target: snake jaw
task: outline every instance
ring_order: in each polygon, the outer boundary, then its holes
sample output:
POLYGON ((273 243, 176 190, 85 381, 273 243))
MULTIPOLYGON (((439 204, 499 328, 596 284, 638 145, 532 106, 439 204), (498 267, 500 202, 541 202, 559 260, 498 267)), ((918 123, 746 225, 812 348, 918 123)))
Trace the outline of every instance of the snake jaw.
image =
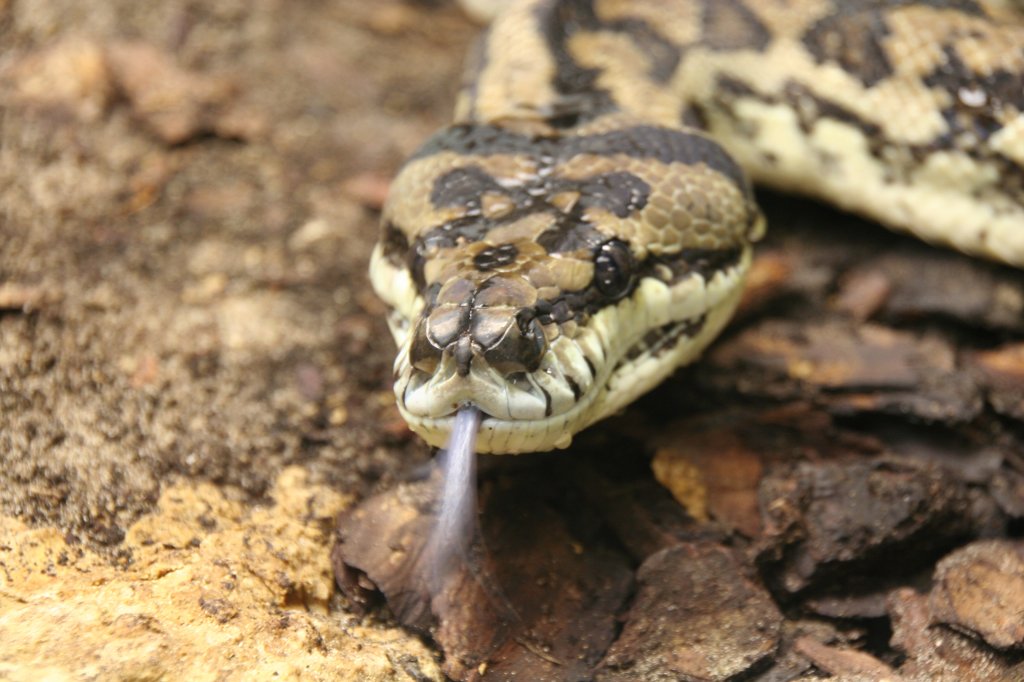
MULTIPOLYGON (((477 450, 486 453, 520 453, 568 447, 575 432, 618 411, 662 381, 677 367, 695 358, 722 329, 736 306, 750 259, 749 248, 732 264, 706 279, 699 273, 671 285, 648 276, 639 284, 633 295, 599 311, 571 337, 561 333, 551 339, 536 371, 503 373, 479 357, 465 376, 459 374, 453 354, 443 352, 433 373, 415 368, 409 358, 418 322, 392 325, 399 348, 395 366, 395 392, 400 413, 412 429, 431 445, 442 447, 450 435, 457 410, 470 404, 483 412, 477 450)), ((373 265, 377 275, 386 262, 373 265)))
POLYGON ((547 346, 535 370, 529 372, 524 368, 509 372, 489 363, 484 353, 476 353, 465 372, 458 354, 458 341, 454 350, 446 349, 441 353, 431 371, 425 371, 411 361, 416 343, 415 338, 408 339, 396 362, 396 395, 402 411, 417 420, 448 418, 467 403, 478 407, 489 418, 508 421, 536 421, 570 411, 579 397, 594 384, 583 353, 575 343, 564 337, 559 337, 547 346))

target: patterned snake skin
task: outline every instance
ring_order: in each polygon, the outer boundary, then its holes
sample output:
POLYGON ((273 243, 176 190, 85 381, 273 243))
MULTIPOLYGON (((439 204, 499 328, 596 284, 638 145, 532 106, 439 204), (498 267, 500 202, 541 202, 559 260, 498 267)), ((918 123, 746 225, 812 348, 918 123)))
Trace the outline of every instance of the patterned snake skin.
POLYGON ((482 452, 515 453, 566 447, 575 432, 620 409, 700 353, 729 320, 764 224, 747 181, 814 197, 936 243, 1024 268, 1024 23, 1019 7, 1007 0, 528 0, 513 3, 497 18, 476 49, 452 126, 436 134, 404 166, 391 188, 370 270, 373 286, 393 311, 389 321, 399 348, 395 366, 397 404, 410 427, 432 445, 443 446, 458 408, 475 404, 484 414, 477 445, 482 452))

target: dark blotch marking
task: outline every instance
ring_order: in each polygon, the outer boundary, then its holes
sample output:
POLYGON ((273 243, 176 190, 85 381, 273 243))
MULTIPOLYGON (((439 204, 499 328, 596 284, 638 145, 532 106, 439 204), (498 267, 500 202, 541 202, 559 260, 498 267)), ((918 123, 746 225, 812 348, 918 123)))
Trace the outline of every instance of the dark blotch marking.
POLYGON ((675 254, 647 258, 642 264, 640 270, 641 276, 654 276, 654 271, 657 266, 667 266, 672 272, 671 285, 693 274, 699 274, 708 280, 715 272, 738 265, 744 251, 739 247, 717 250, 703 249, 685 249, 675 254))
POLYGON ((547 123, 557 129, 567 129, 575 127, 586 121, 580 112, 565 111, 552 115, 546 119, 547 123))
POLYGON ((601 28, 608 31, 622 33, 628 36, 647 59, 649 65, 647 75, 652 80, 659 83, 667 83, 675 73, 682 56, 682 49, 658 32, 656 28, 638 18, 632 17, 604 23, 601 28))
POLYGON ((999 69, 984 77, 965 65, 951 45, 944 48, 945 61, 923 80, 929 86, 944 89, 952 93, 954 104, 942 112, 951 130, 950 137, 954 137, 961 132, 969 131, 984 141, 1004 126, 996 117, 997 113, 1008 108, 1024 110, 1024 88, 1020 75, 999 69), (978 107, 970 107, 961 101, 958 93, 962 90, 982 91, 986 98, 985 105, 978 107))
MULTIPOLYGON (((808 29, 803 38, 804 45, 819 63, 835 61, 848 71, 856 75, 866 86, 871 87, 893 74, 893 68, 886 55, 882 46, 883 39, 890 34, 886 21, 886 15, 894 9, 904 6, 922 4, 920 0, 843 0, 835 3, 837 11, 822 19, 808 29)), ((950 9, 974 16, 985 16, 985 12, 979 4, 970 0, 930 0, 926 5, 936 9, 950 9)))
POLYGON ((590 223, 585 221, 579 216, 577 211, 559 219, 555 226, 543 232, 537 237, 536 242, 549 253, 569 253, 580 250, 590 250, 596 247, 606 239, 605 235, 594 228, 590 223))
POLYGON ((583 393, 582 389, 576 381, 570 376, 566 374, 565 379, 573 393, 575 400, 579 400, 583 393))
MULTIPOLYGON (((1000 128, 1000 124, 993 116, 995 110, 991 103, 976 108, 968 107, 958 97, 960 87, 978 87, 994 102, 1024 109, 1024 93, 1018 77, 1006 72, 996 72, 982 79, 957 60, 951 50, 947 55, 947 63, 926 78, 930 85, 946 89, 957 98, 952 106, 941 112, 950 128, 949 132, 927 143, 910 145, 887 138, 883 129, 839 104, 818 95, 796 82, 786 83, 783 98, 797 113, 800 126, 806 133, 812 129, 819 114, 848 123, 864 132, 872 155, 877 159, 907 158, 919 163, 935 152, 941 150, 965 151, 980 159, 994 163, 998 170, 998 188, 1024 204, 1024 167, 984 144, 985 140, 1000 128), (965 136, 965 132, 973 133, 978 143, 965 136)), ((781 98, 770 97, 757 92, 741 81, 723 77, 716 82, 715 109, 728 114, 736 97, 750 97, 769 104, 777 104, 781 98)), ((896 181, 907 168, 895 165, 890 175, 896 181)))
POLYGON ((493 226, 489 221, 483 220, 478 216, 470 215, 451 222, 430 230, 415 240, 406 257, 406 263, 419 290, 423 290, 425 283, 425 261, 438 249, 451 248, 459 243, 476 242, 482 240, 493 226))
POLYGON ((789 81, 784 87, 784 96, 798 116, 799 123, 803 132, 810 132, 816 122, 822 117, 826 117, 846 123, 861 130, 870 139, 879 139, 883 136, 881 128, 875 124, 860 117, 854 112, 832 101, 819 96, 803 85, 794 81, 789 81))
MULTIPOLYGON (((543 212, 551 216, 552 225, 535 240, 549 253, 589 252, 601 261, 594 264, 599 275, 585 290, 564 294, 563 299, 575 318, 581 318, 608 302, 629 294, 636 283, 634 264, 597 252, 609 240, 583 217, 588 208, 599 207, 623 219, 646 205, 652 190, 645 180, 629 172, 617 171, 574 181, 541 172, 518 187, 504 187, 479 166, 469 165, 448 171, 435 182, 430 197, 435 206, 465 206, 465 215, 425 231, 409 249, 407 261, 420 290, 424 285, 424 262, 439 250, 479 241, 498 225, 510 223, 525 216, 543 212), (509 197, 516 208, 499 218, 485 218, 480 209, 481 194, 492 191, 509 197), (580 201, 567 213, 549 203, 549 198, 565 191, 580 191, 580 201), (628 271, 620 278, 619 269, 628 271)), ((414 158, 449 150, 467 157, 500 154, 523 154, 541 160, 544 166, 554 167, 581 154, 600 156, 624 155, 632 158, 657 160, 665 164, 703 165, 728 178, 753 202, 751 187, 741 169, 717 143, 698 133, 647 125, 643 125, 587 136, 570 135, 530 136, 511 132, 495 126, 456 125, 434 136, 414 158)), ((511 252, 488 251, 480 255, 476 265, 485 270, 510 262, 511 252)))
POLYGON ((449 127, 434 135, 410 160, 420 159, 443 152, 452 152, 464 156, 483 156, 503 154, 525 154, 534 157, 550 157, 554 162, 567 160, 579 154, 610 155, 620 154, 639 159, 654 159, 666 163, 676 162, 693 165, 703 163, 729 178, 738 186, 745 187, 748 183, 741 169, 716 142, 698 133, 649 125, 635 126, 593 135, 556 137, 528 136, 512 132, 496 126, 464 124, 449 127))
POLYGON ((437 207, 458 206, 465 206, 471 212, 480 212, 480 198, 485 192, 492 191, 503 192, 501 186, 495 181, 493 177, 478 166, 468 166, 454 169, 437 178, 432 189, 430 197, 432 203, 437 207))
POLYGON ((941 112, 949 128, 946 133, 925 144, 909 145, 887 139, 879 126, 859 118, 856 114, 833 102, 815 95, 799 84, 789 82, 785 89, 786 96, 800 115, 802 128, 810 129, 814 111, 854 126, 863 131, 867 137, 872 155, 883 159, 894 150, 900 150, 902 154, 919 162, 936 151, 955 150, 966 152, 982 160, 992 161, 999 169, 997 186, 1012 197, 1024 203, 1024 168, 1010 159, 991 150, 986 144, 987 139, 1000 130, 1003 124, 996 118, 997 112, 1008 107, 1024 110, 1024 92, 1019 75, 1003 71, 996 71, 986 76, 980 76, 961 61, 952 47, 945 46, 946 61, 923 80, 927 85, 947 90, 953 97, 953 104, 941 112), (979 107, 971 107, 960 100, 960 89, 977 90, 985 93, 986 103, 979 107), (807 111, 810 102, 813 111, 807 111))
POLYGON ((418 244, 417 248, 410 250, 406 259, 407 265, 413 280, 418 290, 422 291, 426 285, 425 278, 425 269, 426 255, 421 250, 418 244))
POLYGON ((561 101, 554 105, 554 110, 548 113, 553 117, 573 116, 577 120, 587 120, 601 113, 614 110, 618 107, 607 90, 596 87, 596 81, 600 73, 598 69, 582 67, 573 57, 567 47, 572 35, 582 30, 592 30, 600 25, 595 14, 592 0, 562 0, 558 2, 541 2, 536 9, 537 24, 555 61, 554 89, 561 95, 561 101))
MULTIPOLYGON (((1024 110, 1024 88, 1021 83, 1020 75, 1000 69, 986 75, 981 75, 964 64, 953 47, 948 45, 944 48, 945 60, 934 72, 925 77, 924 82, 930 86, 947 90, 953 95, 953 104, 941 112, 949 128, 948 132, 929 144, 911 148, 911 153, 920 160, 939 148, 965 151, 980 159, 991 162, 998 170, 998 188, 1018 202, 1024 205, 1024 166, 1012 159, 993 150, 987 143, 990 137, 1002 129, 1003 124, 998 117, 1000 112, 1008 110, 1024 110), (972 106, 960 97, 961 90, 983 92, 986 100, 981 106, 972 106)), ((1019 46, 1018 50, 1024 51, 1024 46, 1019 46)))
POLYGON ((637 175, 624 171, 619 171, 595 176, 584 181, 578 188, 582 193, 580 203, 583 208, 592 207, 602 208, 611 212, 618 217, 625 218, 633 212, 641 209, 646 205, 651 193, 651 186, 637 175))
POLYGON ((474 265, 481 271, 488 271, 514 262, 518 254, 518 248, 513 244, 504 244, 499 246, 486 248, 474 257, 474 265))
POLYGON ((886 8, 878 6, 866 6, 862 3, 838 3, 839 13, 821 19, 806 32, 803 38, 804 45, 819 64, 831 61, 840 64, 844 69, 858 77, 869 88, 893 74, 893 69, 880 43, 890 33, 885 21, 886 8))
POLYGON ((537 152, 537 145, 540 138, 518 134, 497 126, 489 125, 461 124, 447 127, 439 131, 426 141, 410 158, 407 163, 443 152, 452 152, 464 156, 484 156, 498 154, 531 154, 537 152))
MULTIPOLYGON (((621 171, 575 180, 539 175, 519 187, 504 187, 479 166, 469 165, 449 171, 435 181, 430 197, 434 206, 461 206, 466 208, 464 216, 425 231, 416 241, 407 260, 413 269, 437 249, 452 248, 458 244, 480 241, 497 225, 512 222, 532 213, 549 212, 555 225, 539 236, 537 242, 550 253, 594 249, 606 238, 583 219, 582 212, 590 207, 600 207, 622 218, 646 206, 652 188, 642 179, 632 173, 621 171), (510 198, 515 208, 501 218, 487 219, 481 213, 481 196, 489 191, 510 198), (582 197, 571 213, 566 214, 549 203, 549 198, 565 191, 579 191, 582 197)), ((622 153, 645 154, 641 144, 656 145, 660 139, 646 127, 638 129, 643 141, 630 144, 615 136, 529 138, 486 126, 477 127, 457 126, 437 136, 427 146, 437 152, 453 147, 461 154, 499 154, 523 148, 555 165, 579 153, 622 153)), ((666 157, 666 150, 652 148, 648 157, 666 157)))
POLYGON ((736 99, 741 98, 752 98, 763 102, 772 100, 758 92, 741 80, 728 76, 718 75, 715 81, 712 98, 706 103, 695 103, 691 105, 695 113, 691 116, 704 121, 708 121, 710 117, 710 111, 732 118, 737 124, 742 124, 737 128, 748 137, 752 137, 757 131, 748 122, 742 121, 736 116, 736 99))
POLYGON ((889 8, 889 9, 907 6, 926 6, 937 9, 952 9, 975 16, 985 16, 986 13, 980 4, 974 0, 842 0, 844 1, 835 3, 837 11, 832 15, 852 14, 889 8))
MULTIPOLYGON (((647 353, 654 359, 674 349, 684 338, 691 338, 697 335, 704 327, 707 317, 703 315, 696 319, 670 322, 658 328, 648 331, 640 341, 626 352, 624 356, 624 361, 633 361, 647 353)), ((615 368, 618 370, 622 363, 615 368)))
POLYGON ((748 96, 761 97, 759 93, 743 81, 729 76, 719 75, 716 80, 715 85, 716 92, 726 94, 733 97, 739 96, 750 97, 748 96))
POLYGON ((689 103, 688 103, 683 106, 680 116, 680 122, 683 126, 699 130, 708 130, 708 123, 705 112, 689 103))
POLYGON ((564 156, 569 157, 579 154, 610 155, 621 154, 635 158, 654 159, 667 164, 675 162, 691 165, 702 163, 732 180, 739 187, 749 187, 746 177, 739 165, 715 142, 701 134, 655 126, 635 126, 620 130, 594 135, 569 138, 564 146, 564 156))
POLYGON ((538 25, 556 65, 553 83, 561 98, 549 115, 564 126, 567 119, 574 125, 597 114, 618 109, 609 92, 595 86, 601 70, 583 67, 572 57, 567 44, 572 36, 580 32, 614 32, 628 36, 648 60, 648 77, 659 83, 669 82, 681 59, 681 49, 664 36, 654 27, 639 18, 631 18, 603 21, 597 16, 593 0, 561 0, 538 5, 537 12, 538 25))
POLYGON ((715 50, 751 49, 762 52, 771 41, 771 35, 762 23, 743 3, 736 0, 704 0, 702 22, 702 43, 715 50))

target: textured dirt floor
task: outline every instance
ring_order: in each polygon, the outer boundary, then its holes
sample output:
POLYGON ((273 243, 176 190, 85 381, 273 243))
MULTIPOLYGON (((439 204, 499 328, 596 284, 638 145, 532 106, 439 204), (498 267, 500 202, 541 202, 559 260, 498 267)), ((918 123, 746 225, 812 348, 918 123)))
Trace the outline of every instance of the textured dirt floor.
MULTIPOLYGON (((461 636, 476 623, 449 609, 411 631, 380 600, 362 599, 388 580, 381 536, 360 541, 358 520, 377 512, 431 454, 401 423, 390 391, 391 342, 365 273, 386 183, 405 156, 447 119, 466 47, 476 30, 449 2, 329 0, 0 0, 0 680, 272 679, 429 680, 480 675, 491 653, 461 636), (346 590, 336 589, 330 555, 340 513, 349 547, 365 542, 346 590)), ((490 465, 482 498, 495 534, 517 530, 505 582, 549 579, 571 599, 526 592, 534 602, 553 601, 543 627, 509 640, 518 653, 491 667, 489 677, 527 679, 937 679, 1023 680, 1024 624, 1015 580, 1024 561, 1024 276, 941 252, 821 208, 779 197, 766 197, 773 228, 739 320, 700 367, 687 370, 619 418, 592 430, 569 453, 490 465), (536 577, 532 557, 547 552, 605 587, 615 575, 616 597, 598 605, 602 632, 564 633, 588 593, 556 571, 536 577), (570 667, 563 665, 581 639, 595 644, 570 667), (726 628, 721 651, 705 649, 716 627, 726 628), (715 598, 689 603, 695 588, 715 598), (519 489, 535 496, 518 508, 519 489)))
POLYGON ((246 1, 140 3, 132 1, 0 0, 0 513, 0 678, 36 680, 44 669, 59 679, 240 679, 249 664, 314 679, 423 679, 437 676, 433 657, 416 638, 380 625, 359 625, 336 604, 328 560, 334 516, 351 500, 430 454, 404 430, 388 385, 392 350, 379 304, 367 289, 366 263, 376 232, 376 206, 394 169, 447 115, 471 27, 454 8, 401 3, 246 1))

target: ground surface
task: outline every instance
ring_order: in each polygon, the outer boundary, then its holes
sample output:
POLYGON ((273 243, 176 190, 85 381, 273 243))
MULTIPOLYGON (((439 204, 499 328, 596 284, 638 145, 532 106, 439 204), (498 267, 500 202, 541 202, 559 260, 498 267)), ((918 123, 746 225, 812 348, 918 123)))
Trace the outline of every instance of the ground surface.
POLYGON ((436 634, 424 642, 378 605, 357 616, 369 578, 394 588, 383 532, 403 533, 393 509, 418 483, 402 483, 430 454, 405 428, 393 407, 389 384, 392 347, 364 272, 387 179, 406 155, 448 116, 463 53, 475 30, 449 3, 341 0, 177 2, 0 0, 0 431, 0 679, 290 679, 415 680, 520 674, 518 679, 797 679, 803 677, 942 679, 1020 679, 1024 626, 1019 603, 1024 505, 1024 276, 940 252, 817 207, 768 196, 774 233, 759 257, 755 285, 737 324, 699 368, 688 370, 624 415, 582 437, 571 452, 485 472, 484 528, 509 597, 553 606, 512 634, 449 605, 415 624, 436 634), (351 581, 342 594, 335 588, 330 557, 339 512, 351 581), (467 637, 477 618, 486 643, 467 637), (566 624, 585 621, 593 628, 566 632, 566 624), (539 596, 516 584, 546 585, 539 596))

